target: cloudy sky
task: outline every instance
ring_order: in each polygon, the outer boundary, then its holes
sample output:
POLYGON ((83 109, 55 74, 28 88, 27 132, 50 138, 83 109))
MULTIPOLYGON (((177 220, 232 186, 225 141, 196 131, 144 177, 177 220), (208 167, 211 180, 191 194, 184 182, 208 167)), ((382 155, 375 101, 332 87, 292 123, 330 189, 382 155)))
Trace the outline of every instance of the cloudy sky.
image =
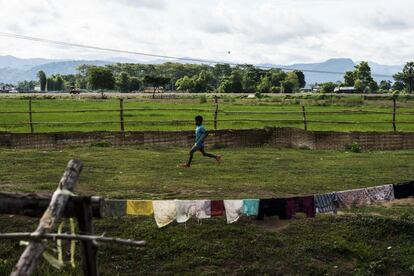
MULTIPOLYGON (((0 32, 4 32, 96 46, 143 52, 156 54, 251 63, 265 63, 282 64, 321 61, 336 57, 347 57, 357 60, 368 60, 386 64, 401 64, 414 58, 414 4, 412 0, 237 0, 38 0, 0 0, 0 32)), ((109 58, 120 55, 83 49, 77 49, 0 37, 0 55, 14 55, 20 57, 67 58, 80 59, 109 58)), ((127 58, 144 59, 128 55, 121 55, 127 58)))

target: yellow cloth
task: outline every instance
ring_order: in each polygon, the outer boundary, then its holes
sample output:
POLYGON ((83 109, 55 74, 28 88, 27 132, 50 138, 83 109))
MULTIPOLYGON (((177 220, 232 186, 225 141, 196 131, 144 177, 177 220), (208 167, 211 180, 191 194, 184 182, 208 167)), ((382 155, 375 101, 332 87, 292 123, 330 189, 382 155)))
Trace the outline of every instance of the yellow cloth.
POLYGON ((153 214, 153 208, 152 201, 148 200, 127 200, 127 215, 138 215, 149 216, 153 214))

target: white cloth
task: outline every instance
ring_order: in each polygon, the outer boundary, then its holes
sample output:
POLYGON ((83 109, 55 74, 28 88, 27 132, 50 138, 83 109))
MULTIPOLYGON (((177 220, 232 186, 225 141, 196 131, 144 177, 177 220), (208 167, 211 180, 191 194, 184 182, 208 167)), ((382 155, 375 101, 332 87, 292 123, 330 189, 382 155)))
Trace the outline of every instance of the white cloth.
POLYGON ((176 200, 176 204, 177 222, 180 223, 184 223, 188 221, 191 217, 195 217, 199 219, 211 218, 211 201, 209 200, 176 200))
POLYGON ((392 184, 388 184, 386 185, 378 186, 367 188, 366 189, 366 190, 371 201, 375 203, 375 202, 379 202, 390 201, 395 199, 393 186, 392 184))
POLYGON ((177 216, 176 211, 176 207, 175 200, 154 200, 153 203, 154 217, 158 227, 160 228, 165 226, 169 224, 175 220, 177 216))
POLYGON ((242 214, 243 210, 243 200, 224 200, 224 204, 227 221, 227 223, 233 223, 237 221, 242 214))

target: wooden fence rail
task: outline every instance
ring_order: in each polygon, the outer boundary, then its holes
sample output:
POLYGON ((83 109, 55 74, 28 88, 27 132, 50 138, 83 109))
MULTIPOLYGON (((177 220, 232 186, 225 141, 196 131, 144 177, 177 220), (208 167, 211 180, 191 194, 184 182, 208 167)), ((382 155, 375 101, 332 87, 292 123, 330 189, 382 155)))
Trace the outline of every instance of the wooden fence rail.
POLYGON ((393 99, 393 107, 392 111, 354 110, 342 110, 334 111, 330 110, 324 111, 312 111, 306 110, 305 106, 301 106, 301 110, 295 111, 257 111, 235 110, 227 110, 219 108, 219 98, 216 94, 214 97, 214 108, 210 109, 184 108, 125 108, 123 97, 119 99, 119 109, 90 109, 68 110, 33 110, 31 97, 28 103, 28 112, 24 111, 0 111, 0 114, 28 114, 28 122, 4 123, 0 123, 0 127, 30 126, 30 133, 35 133, 35 127, 40 125, 49 126, 86 125, 109 124, 119 124, 120 131, 124 132, 126 128, 125 124, 134 125, 179 125, 193 123, 192 119, 154 120, 125 120, 125 112, 132 112, 159 111, 179 111, 208 113, 212 114, 212 120, 205 119, 205 122, 212 122, 214 130, 218 130, 218 122, 251 122, 274 123, 302 123, 305 130, 309 128, 309 123, 322 124, 353 124, 360 125, 364 124, 368 125, 373 124, 387 124, 391 125, 393 130, 397 132, 397 124, 414 124, 414 121, 409 121, 405 120, 397 121, 397 115, 414 115, 414 112, 397 112, 397 104, 396 99, 393 99), (88 112, 92 113, 97 112, 119 112, 119 120, 80 121, 45 122, 33 121, 33 114, 74 113, 86 113, 88 112), (309 119, 309 115, 334 115, 332 114, 353 115, 391 115, 389 120, 380 121, 370 120, 372 121, 324 120, 309 119), (251 118, 223 119, 218 120, 219 114, 228 115, 301 115, 302 119, 282 119, 261 118, 257 119, 251 118))

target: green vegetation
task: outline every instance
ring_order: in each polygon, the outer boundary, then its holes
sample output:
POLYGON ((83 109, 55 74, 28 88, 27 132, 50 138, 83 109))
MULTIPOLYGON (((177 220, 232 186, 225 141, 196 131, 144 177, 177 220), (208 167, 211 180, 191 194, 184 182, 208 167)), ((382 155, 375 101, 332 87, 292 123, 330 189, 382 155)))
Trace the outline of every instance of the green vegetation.
MULTIPOLYGON (((100 272, 104 275, 193 274, 295 274, 373 275, 386 274, 409 275, 414 272, 414 218, 411 205, 402 202, 390 207, 376 205, 349 211, 341 215, 319 215, 314 219, 299 218, 288 221, 273 219, 258 222, 253 218, 245 218, 233 225, 226 225, 224 218, 204 220, 199 224, 195 221, 182 225, 173 224, 158 230, 152 218, 128 218, 95 220, 96 231, 111 236, 148 240, 148 245, 141 249, 115 245, 100 245, 98 258, 100 272)), ((209 159, 196 155, 194 165, 191 169, 180 169, 175 166, 186 158, 186 149, 167 148, 149 149, 138 147, 113 148, 98 146, 70 148, 61 150, 27 149, 0 149, 0 187, 3 191, 50 192, 55 189, 68 159, 81 158, 85 164, 76 192, 80 194, 95 194, 111 198, 134 198, 149 199, 172 198, 233 198, 287 196, 370 186, 407 180, 414 177, 413 151, 367 152, 358 153, 331 151, 285 150, 266 147, 254 148, 226 148, 219 151, 224 157, 224 163, 218 167, 209 159)), ((16 242, 2 240, 0 254, 0 274, 8 274, 23 250, 16 242)), ((0 216, 0 228, 2 232, 33 231, 38 221, 24 217, 0 216)), ((49 275, 59 273, 43 261, 36 275, 49 275)), ((81 267, 75 269, 65 268, 61 275, 79 275, 81 267)))
MULTIPOLYGON (((262 128, 266 126, 303 128, 301 104, 306 107, 308 126, 308 130, 361 131, 392 131, 392 114, 368 114, 341 112, 345 110, 350 111, 364 110, 378 112, 392 112, 392 100, 366 100, 361 96, 334 97, 323 95, 305 95, 301 97, 268 97, 258 94, 259 99, 248 99, 231 96, 221 96, 219 102, 218 129, 262 128), (360 122, 360 124, 354 124, 320 123, 311 121, 349 121, 360 122), (247 112, 297 112, 288 114, 256 114, 247 112), (316 114, 311 112, 335 112, 339 112, 335 114, 316 114), (369 121, 386 122, 379 124, 362 124, 369 121), (221 111, 229 112, 242 111, 241 113, 225 113, 221 111), (292 122, 279 120, 297 120, 292 122)), ((193 117, 198 114, 204 115, 207 128, 212 129, 214 104, 211 96, 203 96, 199 97, 176 99, 148 99, 144 98, 124 99, 124 109, 140 108, 145 110, 124 112, 126 131, 141 130, 193 130, 193 117), (185 109, 183 110, 167 110, 169 109, 185 109), (139 123, 133 121, 148 121, 139 123), (200 109, 205 111, 196 111, 200 109)), ((35 125, 35 132, 70 131, 87 131, 102 130, 115 131, 119 130, 119 101, 113 98, 105 100, 99 99, 33 99, 32 104, 33 112, 40 111, 57 110, 57 113, 33 113, 33 122, 99 122, 112 121, 112 123, 69 125, 60 124, 46 125, 35 125), (70 113, 65 111, 86 109, 110 109, 115 111, 109 112, 92 112, 70 113)), ((14 114, 0 114, 0 131, 19 132, 29 132, 28 119, 28 113, 14 114), (21 126, 1 125, 13 123, 27 123, 21 126)), ((24 112, 28 111, 28 99, 6 98, 0 98, 0 112, 6 112, 17 111, 24 112)), ((402 131, 414 131, 414 124, 399 124, 398 122, 410 122, 414 121, 413 115, 397 115, 397 130, 402 131)), ((400 96, 397 103, 397 112, 412 112, 413 101, 407 100, 400 96)))

